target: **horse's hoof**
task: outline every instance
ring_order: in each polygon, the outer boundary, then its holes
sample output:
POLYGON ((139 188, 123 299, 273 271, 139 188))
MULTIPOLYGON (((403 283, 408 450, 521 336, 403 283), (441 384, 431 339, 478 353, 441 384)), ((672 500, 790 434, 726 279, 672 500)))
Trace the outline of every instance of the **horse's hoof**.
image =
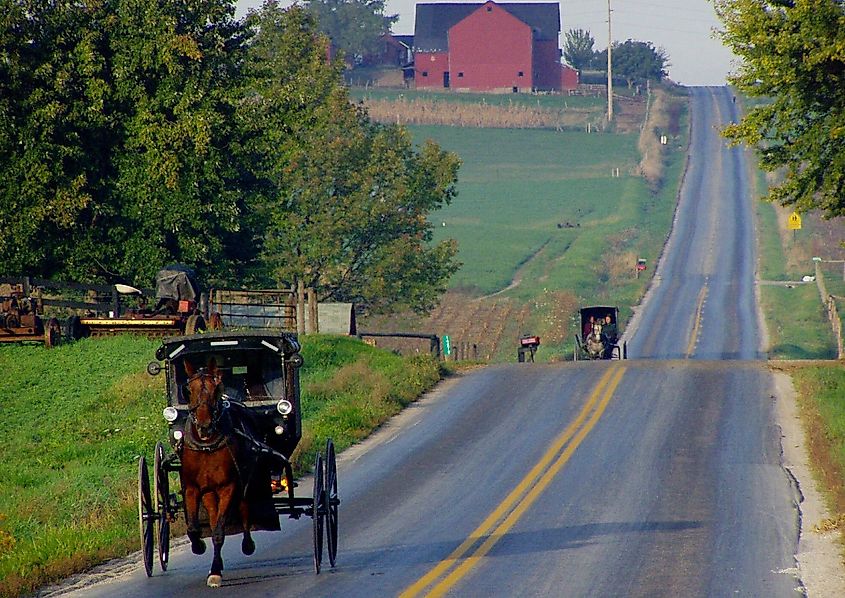
POLYGON ((192 542, 191 547, 193 553, 197 555, 203 555, 206 551, 206 543, 201 540, 200 541, 192 542))
POLYGON ((222 583, 222 576, 218 575, 210 574, 207 579, 207 586, 211 588, 219 588, 222 583))
POLYGON ((247 556, 252 555, 255 551, 255 542, 251 539, 244 539, 242 543, 242 553, 247 556))

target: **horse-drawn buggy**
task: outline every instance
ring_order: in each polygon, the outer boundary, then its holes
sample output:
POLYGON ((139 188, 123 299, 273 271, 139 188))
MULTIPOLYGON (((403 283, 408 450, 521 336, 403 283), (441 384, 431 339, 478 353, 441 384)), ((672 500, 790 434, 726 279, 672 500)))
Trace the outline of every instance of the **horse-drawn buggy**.
POLYGON ((619 342, 619 334, 618 330, 619 312, 618 308, 613 306, 590 306, 579 310, 580 320, 579 325, 580 334, 575 334, 575 341, 574 360, 627 359, 627 343, 623 342, 620 347, 619 342))
POLYGON ((331 567, 336 563, 339 502, 335 451, 332 441, 328 439, 324 455, 318 452, 314 468, 312 497, 297 497, 290 458, 302 435, 298 369, 303 363, 296 334, 264 330, 245 332, 220 332, 165 338, 147 369, 152 376, 165 372, 168 403, 162 414, 169 425, 169 442, 173 450, 168 455, 161 442, 155 446, 152 490, 146 458, 140 457, 138 503, 143 560, 147 574, 152 575, 155 535, 158 539, 158 556, 162 571, 167 569, 171 524, 182 512, 193 553, 202 555, 206 548, 203 538, 212 537, 214 553, 207 584, 216 588, 222 581, 221 549, 226 535, 243 534, 242 553, 249 555, 256 549, 250 531, 280 529, 280 514, 298 520, 303 514, 313 519, 314 567, 319 574, 323 555, 324 528, 331 567), (180 480, 180 492, 171 492, 171 473, 180 480))

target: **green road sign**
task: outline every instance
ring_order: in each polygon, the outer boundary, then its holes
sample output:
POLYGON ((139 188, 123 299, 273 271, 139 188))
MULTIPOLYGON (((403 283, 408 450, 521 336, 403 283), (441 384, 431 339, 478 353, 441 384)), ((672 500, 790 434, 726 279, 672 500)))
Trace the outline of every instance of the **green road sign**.
POLYGON ((450 336, 444 335, 442 338, 444 355, 449 356, 451 353, 451 341, 450 336))

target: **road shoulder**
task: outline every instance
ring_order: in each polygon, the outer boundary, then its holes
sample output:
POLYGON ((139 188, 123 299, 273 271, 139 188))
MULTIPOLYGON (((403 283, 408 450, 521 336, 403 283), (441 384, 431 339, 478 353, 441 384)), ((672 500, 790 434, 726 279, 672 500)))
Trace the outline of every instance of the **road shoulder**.
POLYGON ((805 448, 805 437, 798 410, 795 391, 791 379, 785 372, 773 372, 776 397, 775 409, 777 421, 781 429, 784 468, 792 475, 798 485, 801 497, 800 508, 800 534, 796 559, 799 575, 809 597, 845 596, 845 570, 843 566, 837 537, 838 531, 819 532, 817 527, 830 517, 811 471, 808 454, 805 448))

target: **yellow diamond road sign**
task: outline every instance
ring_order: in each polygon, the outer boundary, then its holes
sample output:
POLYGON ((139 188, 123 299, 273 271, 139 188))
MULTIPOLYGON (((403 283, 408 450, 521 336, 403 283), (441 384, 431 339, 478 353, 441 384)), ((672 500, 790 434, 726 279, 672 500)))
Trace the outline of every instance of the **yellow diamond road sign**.
POLYGON ((789 217, 787 227, 790 230, 800 230, 802 226, 801 216, 797 212, 793 212, 789 217))

